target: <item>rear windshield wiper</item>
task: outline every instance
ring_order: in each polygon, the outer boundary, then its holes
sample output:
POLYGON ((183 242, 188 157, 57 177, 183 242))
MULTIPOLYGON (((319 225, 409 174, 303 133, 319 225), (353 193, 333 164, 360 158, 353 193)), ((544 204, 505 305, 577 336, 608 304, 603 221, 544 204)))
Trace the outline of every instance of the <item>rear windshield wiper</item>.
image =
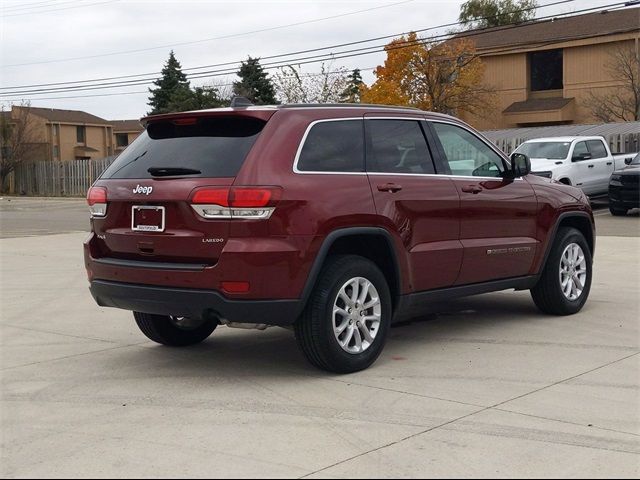
POLYGON ((147 171, 153 176, 171 176, 202 174, 200 170, 188 168, 178 167, 150 167, 147 171))

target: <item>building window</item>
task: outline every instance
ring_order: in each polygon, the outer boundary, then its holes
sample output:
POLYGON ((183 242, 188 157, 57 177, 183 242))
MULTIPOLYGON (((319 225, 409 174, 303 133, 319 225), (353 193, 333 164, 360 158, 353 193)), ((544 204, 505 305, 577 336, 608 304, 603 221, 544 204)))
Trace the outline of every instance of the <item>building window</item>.
POLYGON ((563 89, 563 51, 560 49, 535 52, 529 53, 530 71, 530 79, 531 91, 559 90, 563 89))
POLYGON ((54 124, 53 127, 53 133, 54 137, 58 137, 59 133, 59 126, 58 124, 54 124))
POLYGON ((60 158, 59 157, 59 147, 56 145, 54 145, 53 148, 53 155, 54 159, 60 158))
POLYGON ((77 126, 77 143, 85 143, 86 141, 86 127, 84 126, 77 126))
POLYGON ((128 134, 126 133, 118 133, 114 136, 116 136, 116 146, 119 148, 127 147, 129 145, 129 141, 128 134))

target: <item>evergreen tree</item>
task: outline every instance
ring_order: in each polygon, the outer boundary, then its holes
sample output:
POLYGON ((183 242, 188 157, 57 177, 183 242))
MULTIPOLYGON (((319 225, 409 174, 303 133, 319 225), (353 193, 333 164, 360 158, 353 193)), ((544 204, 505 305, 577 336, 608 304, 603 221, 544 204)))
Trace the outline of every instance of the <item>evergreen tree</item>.
POLYGON ((241 78, 239 82, 234 82, 233 89, 234 94, 245 97, 257 105, 270 105, 277 104, 276 95, 274 86, 260 64, 258 58, 253 58, 249 57, 247 61, 242 63, 237 75, 241 78))
POLYGON ((191 92, 189 83, 186 76, 182 71, 179 61, 176 59, 173 51, 171 51, 169 58, 162 71, 162 77, 153 82, 157 88, 149 88, 150 95, 148 104, 151 108, 150 114, 157 114, 175 111, 176 99, 180 98, 184 99, 189 97, 191 92))
POLYGON ((364 83, 362 79, 360 69, 355 68, 352 72, 348 79, 348 84, 343 92, 340 97, 340 103, 360 103, 360 91, 361 87, 364 83))
POLYGON ((174 94, 170 99, 168 106, 168 111, 175 112, 225 107, 230 105, 229 99, 225 99, 221 97, 217 87, 203 86, 205 87, 196 87, 193 89, 181 89, 174 94))

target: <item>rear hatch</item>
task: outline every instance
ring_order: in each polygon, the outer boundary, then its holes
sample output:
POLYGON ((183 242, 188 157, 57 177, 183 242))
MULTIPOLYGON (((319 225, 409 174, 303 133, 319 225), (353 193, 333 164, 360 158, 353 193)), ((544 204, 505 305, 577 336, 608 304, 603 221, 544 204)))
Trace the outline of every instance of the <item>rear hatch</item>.
MULTIPOLYGON (((229 189, 272 112, 257 111, 238 114, 228 112, 206 115, 202 113, 164 116, 150 119, 146 131, 129 146, 102 175, 92 188, 89 195, 99 199, 102 193, 106 193, 106 215, 100 217, 100 209, 94 210, 99 214, 92 217, 96 239, 93 251, 103 257, 125 260, 212 265, 216 263, 228 238, 229 220, 223 216, 215 218, 194 207, 194 195, 205 187, 214 187, 213 192, 223 193, 229 189)), ((224 204, 224 198, 218 201, 216 195, 205 195, 209 203, 224 204)))

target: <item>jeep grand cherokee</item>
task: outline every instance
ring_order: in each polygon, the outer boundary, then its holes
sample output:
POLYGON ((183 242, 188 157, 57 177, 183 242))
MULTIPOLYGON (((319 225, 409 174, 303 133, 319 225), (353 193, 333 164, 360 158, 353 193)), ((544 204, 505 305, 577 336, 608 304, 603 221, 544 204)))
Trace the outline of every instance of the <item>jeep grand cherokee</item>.
POLYGON ((288 105, 260 107, 249 106, 153 116, 145 119, 146 131, 118 157, 88 191, 93 230, 84 248, 91 293, 99 305, 131 310, 141 331, 153 341, 170 346, 188 346, 205 340, 217 326, 293 327, 301 350, 312 364, 329 371, 345 373, 368 368, 381 354, 391 323, 419 315, 430 301, 508 289, 529 289, 538 308, 548 314, 564 315, 579 312, 588 298, 592 277, 595 226, 589 203, 581 190, 531 175, 528 157, 518 154, 509 159, 476 131, 454 117, 407 108, 359 105, 288 105))

